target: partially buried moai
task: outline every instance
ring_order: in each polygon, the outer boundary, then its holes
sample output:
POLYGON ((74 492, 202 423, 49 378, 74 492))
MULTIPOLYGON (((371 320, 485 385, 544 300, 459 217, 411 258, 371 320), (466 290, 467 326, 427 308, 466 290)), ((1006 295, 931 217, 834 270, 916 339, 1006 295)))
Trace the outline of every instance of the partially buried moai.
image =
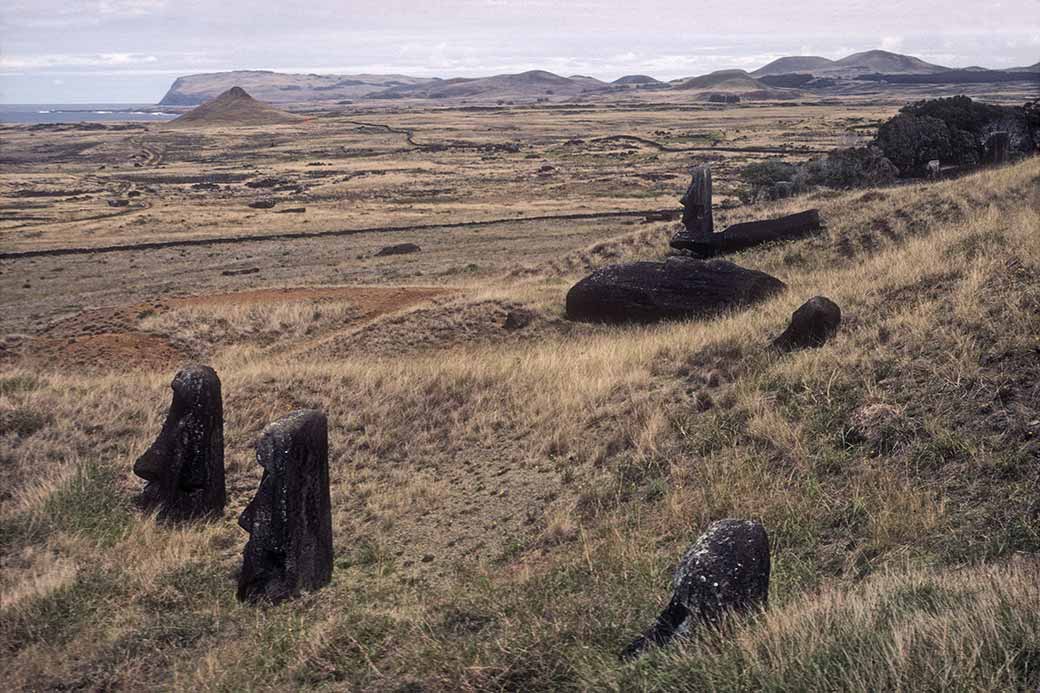
POLYGON ((159 436, 133 466, 134 473, 147 481, 142 497, 144 507, 158 509, 159 516, 165 519, 183 520, 210 515, 218 516, 222 514, 226 501, 224 465, 223 417, 221 383, 213 368, 202 365, 191 365, 179 371, 172 381, 173 399, 159 436))
POLYGON ((331 580, 333 555, 330 492, 329 488, 327 420, 322 412, 315 410, 298 410, 268 425, 262 432, 256 447, 257 462, 264 470, 258 491, 239 518, 239 525, 250 534, 244 553, 237 594, 239 600, 277 602, 295 596, 301 589, 317 589, 331 580))
POLYGON ((685 193, 679 200, 683 206, 682 224, 688 234, 697 237, 714 233, 712 206, 712 187, 710 166, 702 165, 692 169, 692 179, 685 193))

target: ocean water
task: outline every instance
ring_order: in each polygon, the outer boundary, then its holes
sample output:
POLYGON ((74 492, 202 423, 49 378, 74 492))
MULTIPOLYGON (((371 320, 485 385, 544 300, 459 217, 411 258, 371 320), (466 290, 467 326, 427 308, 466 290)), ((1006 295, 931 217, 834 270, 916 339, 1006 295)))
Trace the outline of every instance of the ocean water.
POLYGON ((25 123, 29 124, 48 123, 109 122, 121 121, 162 122, 172 119, 179 114, 164 112, 153 105, 129 104, 0 104, 0 123, 25 123))

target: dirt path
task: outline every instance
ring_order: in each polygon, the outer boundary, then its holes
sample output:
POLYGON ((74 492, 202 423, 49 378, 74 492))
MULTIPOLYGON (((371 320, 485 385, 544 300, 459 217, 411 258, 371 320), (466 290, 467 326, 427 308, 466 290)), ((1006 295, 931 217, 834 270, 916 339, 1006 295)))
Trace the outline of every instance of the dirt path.
POLYGON ((196 239, 185 239, 89 247, 74 247, 0 253, 0 260, 14 260, 39 257, 49 257, 130 251, 139 251, 179 247, 221 245, 317 238, 350 236, 364 234, 485 227, 498 225, 560 220, 583 220, 605 218, 617 218, 678 216, 677 209, 648 209, 641 210, 559 214, 494 219, 481 221, 431 224, 411 224, 407 225, 321 231, 280 232, 224 237, 215 237, 196 239))

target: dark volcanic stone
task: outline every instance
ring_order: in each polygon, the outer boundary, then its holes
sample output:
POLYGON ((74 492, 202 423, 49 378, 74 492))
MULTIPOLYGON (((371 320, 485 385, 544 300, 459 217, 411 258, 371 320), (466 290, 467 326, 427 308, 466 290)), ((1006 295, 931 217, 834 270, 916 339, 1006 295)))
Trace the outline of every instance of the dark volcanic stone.
POLYGON ((710 166, 704 165, 695 168, 692 172, 691 182, 680 201, 684 208, 682 218, 682 222, 686 232, 694 236, 698 236, 710 234, 714 232, 712 209, 712 187, 710 166))
POLYGON ((773 219, 741 223, 730 226, 720 233, 693 235, 680 230, 669 243, 673 248, 690 251, 695 257, 706 258, 738 251, 766 243, 798 239, 818 233, 822 228, 818 209, 810 209, 802 212, 773 219))
POLYGON ((406 254, 421 252, 421 247, 413 243, 403 243, 384 247, 376 253, 376 256, 386 256, 406 254))
POLYGON ((609 266, 596 271, 573 286, 566 296, 566 313, 570 320, 615 323, 647 323, 662 320, 712 316, 728 309, 749 305, 766 298, 783 289, 783 282, 765 273, 742 268, 730 262, 718 260, 705 261, 673 256, 662 262, 639 262, 609 266))
POLYGON ((791 322, 785 331, 773 341, 772 346, 783 351, 822 346, 838 329, 841 322, 841 310, 834 302, 824 296, 817 296, 812 298, 797 309, 792 315, 791 322))
POLYGON ((251 202, 248 206, 251 208, 260 209, 268 209, 272 208, 276 205, 276 201, 271 199, 263 199, 251 202))
POLYGON ((510 310, 507 314, 503 326, 506 330, 518 330, 528 326, 531 321, 533 316, 530 312, 522 310, 510 310))
POLYGON ((256 447, 257 462, 265 469, 256 495, 239 517, 239 525, 250 534, 244 553, 237 594, 239 600, 276 602, 295 596, 300 590, 320 588, 331 580, 333 555, 330 494, 329 489, 327 420, 322 412, 314 410, 298 410, 268 425, 262 433, 256 447))
POLYGON ((160 434, 153 444, 134 464, 134 473, 147 481, 142 497, 144 507, 158 507, 160 516, 172 519, 185 519, 207 515, 221 515, 226 504, 221 383, 215 371, 208 366, 192 365, 178 372, 172 382, 173 400, 160 434))
POLYGON ((727 612, 742 613, 767 606, 770 571, 770 550, 768 536, 763 526, 755 521, 726 519, 714 523, 684 554, 673 576, 673 594, 669 603, 647 632, 632 642, 621 654, 625 659, 637 656, 648 647, 666 644, 674 638, 689 636, 701 625, 716 626, 727 612))
POLYGON ((109 199, 107 202, 109 206, 114 207, 125 207, 129 205, 129 200, 121 199, 109 199))

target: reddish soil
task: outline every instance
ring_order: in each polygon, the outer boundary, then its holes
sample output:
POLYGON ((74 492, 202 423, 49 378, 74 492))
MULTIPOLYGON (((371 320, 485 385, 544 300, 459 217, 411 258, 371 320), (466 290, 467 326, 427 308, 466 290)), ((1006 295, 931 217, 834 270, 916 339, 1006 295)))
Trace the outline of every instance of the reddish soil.
POLYGON ((144 318, 181 306, 212 306, 324 300, 346 300, 358 307, 360 323, 454 292, 450 289, 433 287, 299 287, 293 288, 265 289, 163 299, 155 302, 85 310, 52 323, 40 335, 27 339, 15 350, 5 350, 0 356, 4 360, 20 360, 32 368, 61 369, 72 367, 100 371, 157 368, 168 369, 191 358, 190 354, 162 336, 140 332, 138 325, 144 318))

